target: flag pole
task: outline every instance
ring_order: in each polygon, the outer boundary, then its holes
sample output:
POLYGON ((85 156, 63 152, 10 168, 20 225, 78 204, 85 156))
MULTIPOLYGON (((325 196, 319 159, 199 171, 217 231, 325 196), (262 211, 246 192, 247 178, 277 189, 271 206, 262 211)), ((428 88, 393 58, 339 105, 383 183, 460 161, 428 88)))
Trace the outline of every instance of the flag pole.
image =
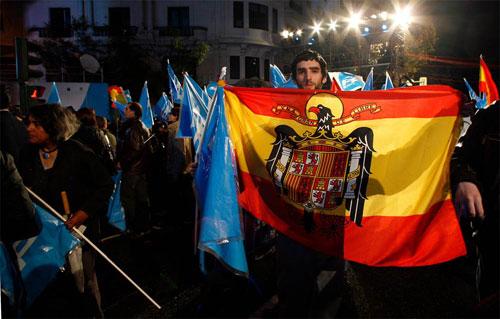
MULTIPOLYGON (((107 261, 138 290, 154 305, 159 309, 162 307, 154 300, 137 284, 122 270, 103 252, 90 240, 79 230, 75 226, 71 229, 79 236, 97 252, 107 261)), ((64 222, 66 219, 59 213, 41 198, 35 193, 27 187, 25 187, 28 192, 48 209, 57 217, 64 222)))

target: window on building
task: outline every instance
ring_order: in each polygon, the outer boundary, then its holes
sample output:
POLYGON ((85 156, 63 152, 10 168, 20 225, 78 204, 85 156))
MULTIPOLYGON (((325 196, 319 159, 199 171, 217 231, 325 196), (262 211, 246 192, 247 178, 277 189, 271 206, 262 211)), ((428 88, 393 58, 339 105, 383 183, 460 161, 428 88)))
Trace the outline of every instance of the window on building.
POLYGON ((240 79, 240 57, 238 56, 230 56, 230 78, 233 79, 240 79))
POLYGON ((233 4, 233 24, 234 28, 243 28, 244 26, 244 3, 241 1, 234 1, 233 4))
POLYGON ((49 8, 50 30, 50 34, 55 37, 71 37, 71 19, 70 8, 49 8))
POLYGON ((272 31, 273 33, 277 33, 278 31, 278 10, 274 8, 272 10, 272 19, 273 17, 272 24, 272 31))
POLYGON ((269 30, 268 25, 268 8, 267 6, 255 3, 249 3, 249 27, 255 29, 265 30, 269 30))
POLYGON ((270 63, 269 59, 265 59, 264 62, 264 79, 265 81, 269 81, 270 79, 270 63))
POLYGON ((175 28, 184 29, 189 28, 190 24, 189 13, 189 7, 168 7, 168 26, 171 27, 175 28))
POLYGON ((260 69, 259 58, 257 57, 245 57, 245 78, 250 78, 255 77, 260 78, 260 69))
POLYGON ((108 9, 109 18, 108 16, 109 31, 110 35, 115 36, 123 35, 127 33, 130 26, 130 8, 126 7, 112 7, 108 9))

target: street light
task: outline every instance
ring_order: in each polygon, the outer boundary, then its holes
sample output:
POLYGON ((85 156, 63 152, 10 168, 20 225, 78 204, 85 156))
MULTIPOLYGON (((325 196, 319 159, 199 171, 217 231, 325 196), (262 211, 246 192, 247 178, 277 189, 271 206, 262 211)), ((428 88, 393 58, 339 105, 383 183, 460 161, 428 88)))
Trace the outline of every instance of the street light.
POLYGON ((352 29, 356 29, 358 28, 361 21, 361 13, 359 12, 355 13, 352 13, 349 19, 348 26, 348 28, 352 29))
POLYGON ((286 39, 290 36, 290 32, 288 30, 284 30, 281 32, 281 36, 285 39, 286 39))
POLYGON ((412 21, 412 17, 411 13, 412 9, 409 5, 404 8, 396 8, 396 11, 393 18, 395 26, 398 27, 398 26, 404 29, 408 28, 409 25, 412 21))
POLYGON ((321 24, 323 23, 319 22, 313 22, 314 25, 311 27, 312 29, 313 36, 315 34, 320 34, 320 32, 322 29, 321 24))
POLYGON ((336 31, 337 25, 337 20, 330 20, 329 26, 329 30, 332 31, 336 31))

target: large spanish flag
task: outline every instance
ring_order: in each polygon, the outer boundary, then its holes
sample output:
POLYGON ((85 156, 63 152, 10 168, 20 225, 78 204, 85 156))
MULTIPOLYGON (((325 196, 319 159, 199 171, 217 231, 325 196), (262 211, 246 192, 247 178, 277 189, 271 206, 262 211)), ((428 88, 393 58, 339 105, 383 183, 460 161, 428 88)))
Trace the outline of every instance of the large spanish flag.
POLYGON ((466 250, 450 195, 449 178, 449 162, 458 136, 461 93, 447 86, 428 86, 384 91, 342 91, 335 95, 331 92, 287 89, 258 89, 225 87, 225 112, 236 155, 239 179, 239 202, 241 206, 285 235, 309 247, 330 255, 373 266, 420 266, 445 262, 465 254, 466 250))

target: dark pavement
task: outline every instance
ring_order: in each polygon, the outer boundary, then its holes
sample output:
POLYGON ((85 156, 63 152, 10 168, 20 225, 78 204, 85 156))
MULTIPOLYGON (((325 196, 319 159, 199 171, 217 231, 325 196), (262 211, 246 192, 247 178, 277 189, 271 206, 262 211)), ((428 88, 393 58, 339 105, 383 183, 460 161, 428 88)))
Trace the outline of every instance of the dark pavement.
MULTIPOLYGON (((133 239, 126 235, 104 241, 100 246, 119 266, 163 307, 158 311, 148 300, 100 257, 97 272, 101 290, 103 307, 106 317, 116 318, 232 317, 253 318, 270 318, 276 316, 275 264, 273 251, 248 260, 251 273, 249 280, 231 274, 214 261, 207 263, 213 267, 207 277, 199 272, 198 259, 193 253, 192 224, 184 224, 176 229, 151 230, 141 237, 133 239)), ((474 301, 470 268, 461 260, 441 265, 415 268, 377 268, 348 263, 342 298, 335 298, 340 289, 327 286, 322 293, 320 316, 324 318, 334 317, 343 318, 371 317, 412 318, 473 317, 472 309, 474 301)))

